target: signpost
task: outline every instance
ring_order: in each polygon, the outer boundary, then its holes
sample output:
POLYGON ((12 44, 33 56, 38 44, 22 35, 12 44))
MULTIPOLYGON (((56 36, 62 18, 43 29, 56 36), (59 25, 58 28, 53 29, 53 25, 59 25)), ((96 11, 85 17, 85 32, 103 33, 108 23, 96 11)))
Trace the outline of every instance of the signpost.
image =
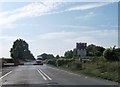
POLYGON ((82 67, 82 59, 86 58, 86 54, 87 54, 86 50, 87 46, 87 43, 83 43, 79 42, 81 43, 76 43, 77 54, 79 57, 79 59, 81 63, 81 69, 82 67))

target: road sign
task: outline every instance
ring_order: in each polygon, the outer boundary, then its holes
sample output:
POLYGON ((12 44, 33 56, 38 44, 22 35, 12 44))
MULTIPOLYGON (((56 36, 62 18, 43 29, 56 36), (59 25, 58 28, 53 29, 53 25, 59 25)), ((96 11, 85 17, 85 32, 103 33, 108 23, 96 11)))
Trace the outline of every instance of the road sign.
POLYGON ((77 53, 80 57, 81 58, 85 58, 87 53, 86 50, 86 49, 81 50, 83 49, 80 50, 79 48, 77 51, 77 53))
POLYGON ((87 43, 76 43, 76 48, 79 49, 86 49, 87 45, 87 43))
POLYGON ((87 43, 76 43, 77 53, 78 56, 79 54, 80 58, 85 58, 87 53, 86 51, 87 45, 87 43))
POLYGON ((83 69, 83 65, 82 61, 85 57, 86 59, 86 54, 87 54, 86 50, 87 46, 87 43, 76 43, 77 53, 77 54, 79 57, 81 64, 81 69, 83 69))

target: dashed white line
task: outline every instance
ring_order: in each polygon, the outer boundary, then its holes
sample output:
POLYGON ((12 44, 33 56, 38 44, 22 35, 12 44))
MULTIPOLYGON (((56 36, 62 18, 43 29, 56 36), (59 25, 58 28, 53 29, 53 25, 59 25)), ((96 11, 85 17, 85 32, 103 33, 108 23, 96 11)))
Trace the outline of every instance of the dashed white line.
POLYGON ((50 80, 51 80, 53 79, 49 77, 51 76, 49 76, 40 69, 38 70, 42 71, 40 72, 44 74, 44 76, 45 76, 50 80))
POLYGON ((39 70, 37 70, 39 74, 43 77, 44 80, 48 80, 47 79, 39 70))
POLYGON ((11 73, 13 72, 11 71, 1 77, 0 78, 1 79, 5 77, 11 73))

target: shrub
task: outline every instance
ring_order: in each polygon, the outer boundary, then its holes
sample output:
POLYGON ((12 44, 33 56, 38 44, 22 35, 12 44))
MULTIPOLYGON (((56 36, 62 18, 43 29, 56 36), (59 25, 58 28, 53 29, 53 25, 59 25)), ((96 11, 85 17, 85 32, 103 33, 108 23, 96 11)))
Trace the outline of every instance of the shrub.
POLYGON ((70 65, 72 66, 70 66, 71 68, 71 69, 75 70, 79 70, 82 69, 82 65, 79 60, 74 60, 76 61, 72 61, 70 65))
POLYGON ((52 65, 57 66, 57 64, 55 59, 49 59, 49 61, 48 59, 46 63, 52 65))
POLYGON ((115 49, 111 49, 113 48, 109 49, 111 48, 107 49, 103 52, 103 56, 104 56, 106 60, 111 61, 118 61, 119 60, 119 56, 118 58, 115 52, 115 49))
POLYGON ((99 65, 99 70, 102 72, 118 72, 118 68, 119 68, 118 62, 101 62, 99 65))
POLYGON ((74 59, 59 59, 56 61, 57 65, 57 66, 61 66, 65 65, 69 67, 69 66, 72 61, 74 61, 74 59))

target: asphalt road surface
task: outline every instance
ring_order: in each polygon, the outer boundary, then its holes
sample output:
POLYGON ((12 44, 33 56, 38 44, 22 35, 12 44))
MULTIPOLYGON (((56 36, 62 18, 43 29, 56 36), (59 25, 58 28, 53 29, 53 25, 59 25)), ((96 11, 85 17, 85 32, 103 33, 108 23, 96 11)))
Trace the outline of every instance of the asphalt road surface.
POLYGON ((2 87, 53 87, 57 86, 55 87, 61 86, 63 87, 68 85, 71 86, 76 86, 80 87, 82 84, 82 86, 84 85, 88 85, 92 87, 94 85, 100 86, 101 85, 107 85, 112 87, 114 85, 118 85, 117 83, 105 80, 93 78, 81 75, 79 75, 72 73, 62 70, 49 66, 44 64, 45 65, 32 65, 28 63, 27 63, 24 65, 18 66, 16 67, 12 70, 5 74, 1 77, 0 76, 0 81, 2 78, 2 87))
POLYGON ((10 66, 8 67, 2 67, 2 76, 13 70, 16 66, 10 66))

